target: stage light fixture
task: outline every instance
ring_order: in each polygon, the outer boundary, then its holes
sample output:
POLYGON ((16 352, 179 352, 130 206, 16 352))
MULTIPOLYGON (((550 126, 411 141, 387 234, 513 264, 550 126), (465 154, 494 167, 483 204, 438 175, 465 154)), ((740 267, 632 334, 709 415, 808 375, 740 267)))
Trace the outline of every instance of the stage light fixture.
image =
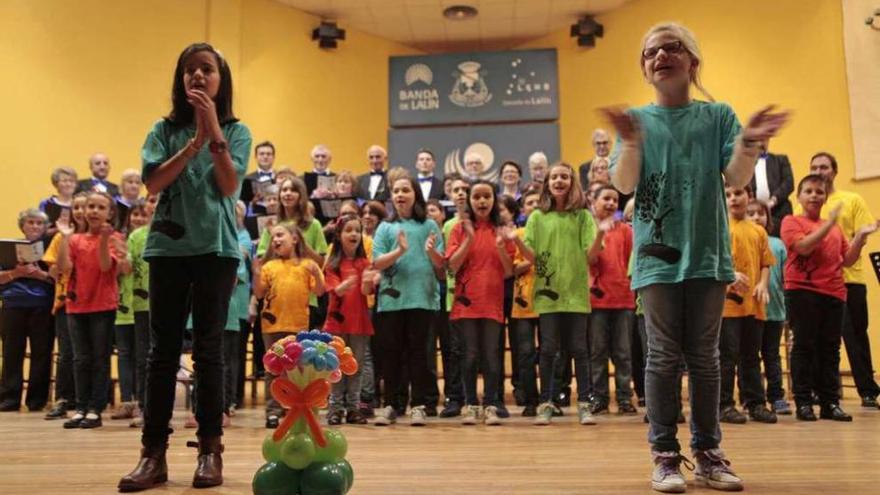
POLYGON ((473 18, 477 16, 478 11, 475 7, 464 5, 454 5, 444 9, 443 13, 444 17, 451 20, 464 20, 473 18))
POLYGON ((592 16, 585 16, 576 23, 572 25, 570 29, 570 36, 577 38, 577 42, 579 46, 591 47, 595 46, 595 38, 604 36, 604 26, 596 21, 592 16))

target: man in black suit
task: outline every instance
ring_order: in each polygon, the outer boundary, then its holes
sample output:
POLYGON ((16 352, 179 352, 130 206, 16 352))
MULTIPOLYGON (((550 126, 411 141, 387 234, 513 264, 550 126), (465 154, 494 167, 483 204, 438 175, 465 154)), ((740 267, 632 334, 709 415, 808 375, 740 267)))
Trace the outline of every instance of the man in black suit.
POLYGON ((786 216, 792 214, 792 207, 789 197, 794 188, 793 176, 791 166, 787 156, 768 153, 768 141, 764 140, 760 145, 761 153, 755 167, 755 172, 751 182, 751 188, 756 198, 766 202, 770 208, 773 222, 773 229, 770 234, 778 237, 782 219, 786 216))
POLYGON ((89 160, 90 169, 92 174, 91 178, 82 180, 77 183, 76 193, 87 191, 94 191, 105 192, 116 198, 119 194, 118 186, 107 179, 110 169, 110 164, 109 159, 106 154, 98 152, 92 155, 89 160))
POLYGON ((321 200, 332 200, 335 196, 335 174, 329 170, 330 164, 332 160, 332 155, 329 149, 323 144, 317 144, 312 150, 310 155, 313 165, 313 170, 302 175, 311 201, 315 208, 315 217, 323 226, 331 219, 324 215, 321 200))
POLYGON ((273 169, 275 158, 275 146, 269 141, 265 141, 256 145, 254 151, 258 169, 254 172, 245 176, 240 198, 244 203, 258 202, 262 200, 259 194, 261 185, 275 182, 275 173, 273 169))
POLYGON ((583 163, 579 168, 579 177, 583 191, 587 189, 589 185, 589 173, 592 162, 596 158, 603 158, 607 160, 610 153, 611 146, 609 134, 603 129, 595 129, 592 135, 592 144, 595 154, 595 158, 583 163))
POLYGON ((385 149, 378 145, 372 145, 368 150, 368 158, 370 170, 368 173, 359 176, 357 180, 357 197, 365 201, 370 200, 375 200, 385 203, 389 198, 389 190, 387 182, 385 166, 387 159, 387 153, 385 149))
POLYGON ((416 163, 415 167, 418 173, 417 177, 423 196, 426 201, 429 199, 443 199, 444 195, 444 189, 442 180, 434 176, 434 172, 436 165, 435 158, 433 152, 426 148, 423 148, 417 151, 416 163))

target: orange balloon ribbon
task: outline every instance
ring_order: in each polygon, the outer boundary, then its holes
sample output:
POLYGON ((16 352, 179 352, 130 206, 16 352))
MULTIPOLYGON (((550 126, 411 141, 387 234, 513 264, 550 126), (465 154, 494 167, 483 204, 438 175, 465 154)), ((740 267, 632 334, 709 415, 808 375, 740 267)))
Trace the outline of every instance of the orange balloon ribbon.
POLYGON ((326 447, 326 441, 318 421, 313 412, 312 408, 320 408, 326 406, 328 394, 330 393, 330 384, 325 380, 321 379, 313 381, 304 389, 300 389, 296 384, 284 377, 278 377, 272 383, 270 388, 272 394, 276 400, 289 410, 273 435, 273 441, 280 441, 299 417, 304 416, 314 439, 319 446, 326 447))

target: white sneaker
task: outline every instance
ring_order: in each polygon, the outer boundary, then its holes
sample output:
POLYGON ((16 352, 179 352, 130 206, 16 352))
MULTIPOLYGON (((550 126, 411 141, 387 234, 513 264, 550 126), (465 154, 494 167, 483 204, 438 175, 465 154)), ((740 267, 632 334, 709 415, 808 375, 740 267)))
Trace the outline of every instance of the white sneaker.
POLYGON ((537 411, 537 415, 533 421, 533 424, 541 426, 550 424, 553 415, 554 407, 552 403, 548 402, 539 405, 537 411))
POLYGON ((426 417, 425 406, 418 406, 411 408, 410 413, 410 426, 426 426, 426 417))
POLYGON ((684 457, 678 452, 673 451, 663 452, 652 451, 653 462, 655 466, 652 475, 652 489, 665 493, 684 493, 687 487, 685 479, 681 471, 680 465, 683 461, 689 468, 693 469, 693 464, 684 457))
POLYGON ((722 450, 717 448, 705 451, 695 450, 694 455, 696 462, 695 477, 698 483, 708 486, 717 490, 726 491, 740 491, 744 489, 742 479, 738 477, 730 467, 730 462, 725 456, 722 450))
POLYGON ((391 406, 387 406, 379 411, 374 420, 374 425, 379 426, 385 426, 390 425, 396 423, 397 415, 395 409, 391 406))
POLYGON ((461 425, 475 425, 479 422, 480 412, 480 407, 475 405, 468 405, 470 406, 465 406, 462 410, 461 425))
POLYGON ((484 420, 486 425, 495 426, 502 424, 502 420, 498 415, 496 406, 488 406, 485 410, 485 418, 484 420))
POLYGON ((598 423, 590 410, 590 404, 586 402, 578 402, 578 411, 579 423, 582 425, 595 425, 598 423))

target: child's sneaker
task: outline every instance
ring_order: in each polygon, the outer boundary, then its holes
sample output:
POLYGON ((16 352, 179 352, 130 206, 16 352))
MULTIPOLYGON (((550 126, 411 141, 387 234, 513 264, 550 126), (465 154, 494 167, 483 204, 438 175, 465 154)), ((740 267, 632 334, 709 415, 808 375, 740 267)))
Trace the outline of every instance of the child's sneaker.
POLYGON ((371 405, 367 402, 360 402, 358 405, 358 410, 364 418, 373 418, 375 415, 374 411, 371 405))
POLYGON ((379 412, 375 417, 374 424, 377 426, 385 426, 390 425, 396 423, 397 414, 393 406, 387 406, 379 411, 379 412))
POLYGON ((596 425, 597 423, 596 419, 591 409, 592 409, 590 404, 585 402, 578 402, 578 413, 579 423, 582 425, 596 425))
POLYGON ((548 402, 538 405, 537 415, 533 421, 533 425, 549 425, 553 416, 554 411, 554 407, 552 403, 548 402))
POLYGON ((689 460, 678 452, 672 451, 663 452, 651 451, 654 465, 651 484, 654 490, 666 493, 684 493, 687 487, 685 479, 681 471, 680 465, 684 463, 686 467, 693 470, 694 466, 689 460))
POLYGON ((327 415, 327 421, 328 425, 332 425, 334 426, 343 424, 344 415, 344 411, 340 409, 336 409, 332 411, 327 415))
POLYGON ((425 406, 417 406, 411 408, 410 413, 410 426, 425 426, 426 420, 427 415, 425 406))
POLYGON ((781 400, 774 401, 772 405, 772 409, 776 414, 781 415, 792 415, 792 410, 788 402, 783 399, 779 399, 781 400))
POLYGON ((480 407, 475 405, 467 405, 462 410, 461 425, 473 425, 477 424, 479 419, 480 413, 480 407))
POLYGON ((735 406, 728 406, 720 411, 719 421, 723 423, 740 424, 745 424, 747 421, 747 417, 743 414, 737 410, 735 406))
POLYGON ((638 412, 631 402, 627 401, 623 401, 618 404, 618 411, 617 411, 619 415, 636 415, 638 412))
POLYGON ((718 448, 704 451, 698 450, 694 450, 694 456, 696 463, 695 475, 697 482, 718 490, 725 491, 739 491, 743 490, 743 484, 741 479, 734 473, 730 467, 730 462, 724 455, 722 450, 718 448))
POLYGON ((111 414, 111 419, 115 420, 124 419, 130 419, 134 417, 136 413, 137 408, 137 404, 134 402, 123 402, 118 409, 111 414))
POLYGON ((768 409, 762 404, 750 408, 749 413, 749 418, 754 421, 763 423, 772 424, 777 423, 777 418, 776 414, 768 409))
POLYGON ((485 410, 485 418, 484 420, 486 425, 494 426, 495 425, 501 425, 502 422, 498 412, 498 408, 495 406, 488 406, 485 410))

